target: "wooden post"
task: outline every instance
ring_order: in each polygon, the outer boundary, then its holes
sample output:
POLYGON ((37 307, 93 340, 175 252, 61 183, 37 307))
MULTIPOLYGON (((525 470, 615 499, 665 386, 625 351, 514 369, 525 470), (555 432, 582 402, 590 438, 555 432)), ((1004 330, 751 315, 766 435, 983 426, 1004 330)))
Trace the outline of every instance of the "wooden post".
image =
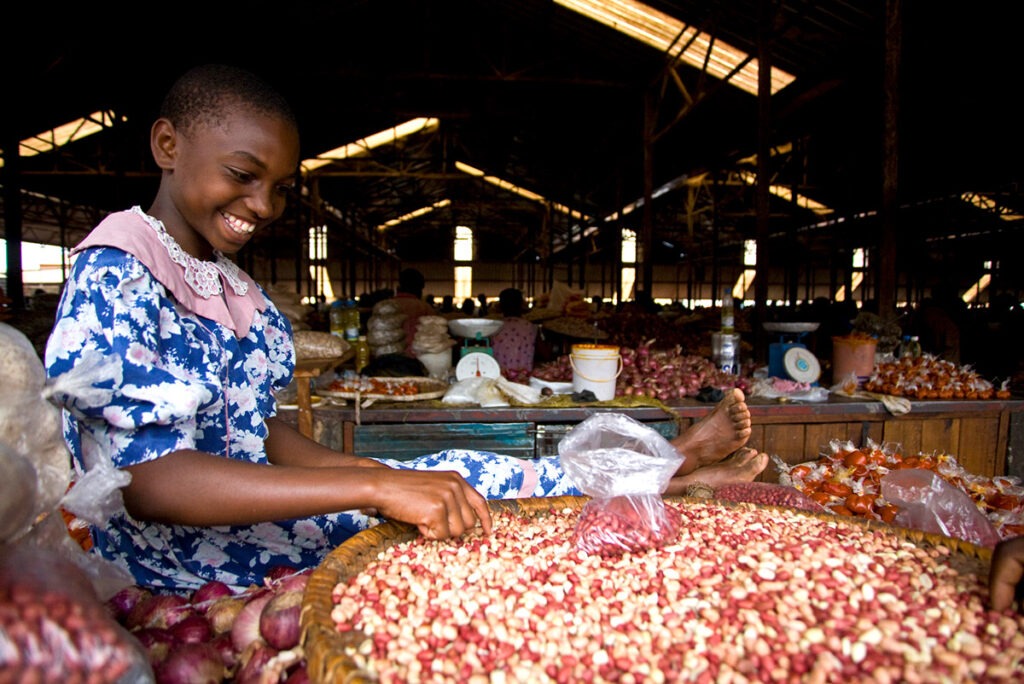
POLYGON ((877 271, 878 282, 877 286, 878 314, 882 319, 894 319, 896 315, 896 239, 898 202, 898 168, 899 71, 901 52, 901 0, 887 0, 885 6, 885 62, 883 84, 883 123, 881 208, 879 213, 881 224, 881 233, 877 271))

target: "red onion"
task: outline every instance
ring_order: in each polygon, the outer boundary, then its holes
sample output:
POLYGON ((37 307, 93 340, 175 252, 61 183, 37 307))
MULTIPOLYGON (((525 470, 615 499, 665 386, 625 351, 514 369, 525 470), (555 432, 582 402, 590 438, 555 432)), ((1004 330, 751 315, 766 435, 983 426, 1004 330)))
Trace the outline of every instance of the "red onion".
POLYGON ((261 684, 263 671, 270 660, 277 654, 276 650, 265 645, 256 645, 243 661, 234 679, 235 684, 261 684))
POLYGON ((161 628, 142 628, 131 633, 134 638, 141 644, 146 652, 149 663, 158 663, 164 660, 167 656, 175 642, 174 636, 169 630, 161 628))
POLYGON ((239 613, 246 602, 245 598, 232 596, 219 599, 213 602, 206 610, 205 615, 214 634, 218 635, 226 633, 230 633, 239 613))
POLYGON ((214 637, 210 643, 218 651, 225 666, 231 671, 237 664, 239 659, 239 655, 234 649, 231 639, 230 632, 225 632, 214 637))
POLYGON ((295 666, 295 668, 289 672, 284 684, 309 684, 310 680, 307 669, 304 662, 295 666))
POLYGON ((273 585, 272 589, 277 593, 281 593, 289 591, 304 591, 308 581, 311 571, 307 570, 290 575, 282 577, 273 585))
POLYGON ((151 596, 151 592, 136 585, 130 585, 117 592, 106 602, 116 620, 121 621, 125 620, 140 601, 147 599, 151 596))
POLYGON ((234 592, 226 583, 214 580, 208 582, 196 589, 192 595, 191 602, 195 605, 205 605, 219 599, 232 596, 234 592))
POLYGON ((298 568, 293 566, 281 565, 276 565, 269 568, 266 572, 264 578, 265 584, 270 585, 282 579, 298 572, 298 568))
POLYGON ((292 648, 298 644, 301 630, 300 618, 303 596, 302 591, 287 591, 273 596, 263 609, 260 617, 259 626, 260 635, 269 646, 279 650, 286 650, 292 648))
POLYGON ((169 630, 177 642, 182 643, 201 643, 209 641, 213 635, 211 626, 206 617, 193 613, 170 627, 169 630))
POLYGON ((261 592, 255 595, 244 604, 238 613, 231 630, 232 643, 236 651, 240 653, 244 652, 253 642, 261 639, 260 632, 260 617, 263 609, 273 597, 273 593, 261 592))
POLYGON ((125 626, 130 630, 146 627, 152 627, 169 628, 192 613, 192 608, 188 600, 182 596, 174 594, 154 594, 139 601, 125 621, 125 626))
POLYGON ((225 678, 225 667, 217 650, 209 643, 186 643, 173 648, 166 658, 153 669, 157 684, 220 684, 225 678))

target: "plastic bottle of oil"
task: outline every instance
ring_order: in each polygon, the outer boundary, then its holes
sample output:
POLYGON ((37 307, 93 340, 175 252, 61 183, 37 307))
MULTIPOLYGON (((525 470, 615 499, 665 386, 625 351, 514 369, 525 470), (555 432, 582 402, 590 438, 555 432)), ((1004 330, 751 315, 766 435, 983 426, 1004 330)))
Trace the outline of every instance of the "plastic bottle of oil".
POLYGON ((366 335, 359 335, 354 344, 355 356, 355 369, 357 373, 361 373, 364 368, 370 363, 370 350, 366 335))

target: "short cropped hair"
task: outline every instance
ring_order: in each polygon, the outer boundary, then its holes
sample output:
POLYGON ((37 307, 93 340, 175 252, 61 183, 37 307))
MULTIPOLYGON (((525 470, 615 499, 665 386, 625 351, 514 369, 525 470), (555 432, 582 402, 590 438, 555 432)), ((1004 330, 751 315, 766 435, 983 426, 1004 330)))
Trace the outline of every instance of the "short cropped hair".
POLYGON ((224 121, 232 106, 241 106, 257 112, 278 117, 298 129, 297 120, 291 107, 284 96, 263 79, 251 72, 237 67, 220 64, 208 64, 190 69, 176 81, 163 100, 159 113, 160 117, 168 119, 176 128, 187 134, 196 124, 215 125, 224 121))
POLYGON ((499 304, 503 315, 514 317, 521 316, 524 310, 525 305, 524 298, 522 291, 516 288, 506 288, 499 293, 499 304))
POLYGON ((425 285, 425 277, 420 271, 414 268, 408 268, 401 271, 399 275, 398 291, 421 295, 425 285))

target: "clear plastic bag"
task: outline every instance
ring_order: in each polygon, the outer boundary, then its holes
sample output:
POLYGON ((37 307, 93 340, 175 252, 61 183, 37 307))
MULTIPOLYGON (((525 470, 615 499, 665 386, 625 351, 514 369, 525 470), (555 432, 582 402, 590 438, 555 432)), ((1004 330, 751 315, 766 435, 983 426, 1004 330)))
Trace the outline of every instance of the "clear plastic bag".
POLYGON ((657 431, 625 415, 616 413, 598 413, 578 424, 558 445, 559 458, 563 468, 575 485, 592 499, 584 506, 573 535, 576 548, 591 554, 611 556, 657 548, 676 538, 682 523, 678 511, 665 505, 662 495, 676 471, 683 465, 685 458, 657 431))
POLYGON ((924 469, 905 469, 892 471, 881 479, 881 491, 884 499, 900 508, 893 522, 900 526, 960 539, 982 547, 993 548, 1001 538, 994 526, 966 494, 947 482, 937 473, 924 469))
POLYGON ((114 620, 92 588, 89 578, 77 567, 57 552, 30 544, 22 540, 12 545, 0 546, 0 603, 6 607, 0 618, 0 671, 15 681, 87 681, 102 684, 146 684, 155 680, 146 655, 139 642, 114 620))
POLYGON ((83 464, 74 470, 63 436, 60 411, 51 399, 59 395, 75 410, 82 407, 107 405, 110 399, 109 381, 118 378, 122 371, 120 358, 87 350, 73 369, 47 382, 42 362, 23 333, 0 322, 0 367, 9 377, 9 389, 0 395, 0 490, 0 514, 6 522, 0 526, 0 542, 8 550, 18 548, 33 549, 36 555, 50 554, 66 562, 54 567, 73 566, 91 582, 93 591, 103 600, 133 580, 127 572, 95 554, 87 554, 69 535, 60 508, 91 524, 103 526, 110 517, 124 510, 121 490, 130 480, 130 473, 115 468, 110 458, 90 439, 83 439, 83 464))

